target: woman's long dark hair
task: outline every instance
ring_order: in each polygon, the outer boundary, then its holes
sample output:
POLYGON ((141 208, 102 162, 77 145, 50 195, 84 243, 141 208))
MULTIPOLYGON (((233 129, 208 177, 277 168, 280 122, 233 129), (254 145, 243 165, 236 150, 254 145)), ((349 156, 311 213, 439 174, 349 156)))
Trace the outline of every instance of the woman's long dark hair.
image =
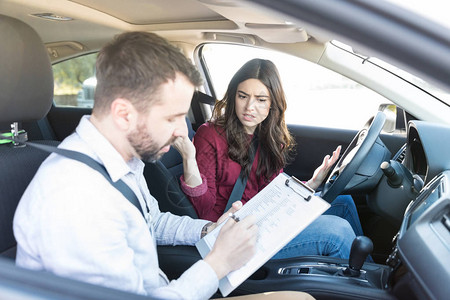
POLYGON ((244 64, 231 79, 226 92, 224 98, 216 103, 213 111, 212 122, 225 130, 226 137, 228 145, 228 154, 230 158, 240 164, 247 176, 250 174, 251 166, 249 155, 251 141, 242 124, 239 120, 235 112, 235 101, 238 85, 248 79, 258 79, 267 87, 271 101, 271 106, 267 118, 258 125, 254 133, 258 139, 260 148, 260 152, 257 170, 257 176, 263 175, 267 179, 284 167, 288 162, 295 143, 287 128, 285 121, 285 111, 287 106, 284 92, 281 83, 279 74, 275 65, 270 60, 257 59, 253 59, 244 64))

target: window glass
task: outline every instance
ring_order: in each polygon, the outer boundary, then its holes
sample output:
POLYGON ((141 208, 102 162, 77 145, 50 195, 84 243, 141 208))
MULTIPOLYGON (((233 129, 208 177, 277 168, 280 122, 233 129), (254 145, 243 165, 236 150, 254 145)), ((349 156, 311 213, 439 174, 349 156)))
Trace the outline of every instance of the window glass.
POLYGON ((95 64, 97 53, 95 53, 71 59, 53 65, 54 85, 54 102, 56 106, 64 106, 79 107, 92 108, 94 101, 94 93, 96 84, 95 71, 95 64))
POLYGON ((449 105, 450 105, 450 92, 445 91, 426 81, 408 72, 390 64, 380 59, 374 57, 370 57, 369 60, 373 63, 381 67, 386 69, 400 77, 423 89, 423 90, 449 105))
POLYGON ((332 71, 297 57, 274 51, 252 47, 229 44, 205 44, 201 52, 207 68, 217 98, 221 99, 224 95, 228 84, 235 72, 247 61, 254 58, 260 58, 272 60, 278 68, 286 95, 288 107, 286 113, 286 124, 294 124, 359 130, 377 111, 381 103, 392 104, 387 99, 358 83, 332 71))

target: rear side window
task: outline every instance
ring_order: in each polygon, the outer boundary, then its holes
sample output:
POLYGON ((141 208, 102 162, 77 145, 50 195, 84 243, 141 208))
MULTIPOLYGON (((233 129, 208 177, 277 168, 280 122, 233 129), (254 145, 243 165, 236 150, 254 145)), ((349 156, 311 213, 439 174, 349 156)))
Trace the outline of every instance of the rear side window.
POLYGON ((96 83, 95 72, 95 62, 98 54, 96 53, 70 59, 53 65, 54 85, 54 104, 59 107, 64 106, 75 107, 92 108, 94 101, 94 95, 96 83))

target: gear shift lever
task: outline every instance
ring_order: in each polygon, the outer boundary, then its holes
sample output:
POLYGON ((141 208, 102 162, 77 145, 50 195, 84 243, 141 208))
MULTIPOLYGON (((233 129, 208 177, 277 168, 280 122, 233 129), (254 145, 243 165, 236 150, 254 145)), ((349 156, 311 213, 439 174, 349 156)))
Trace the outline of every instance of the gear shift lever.
POLYGON ((368 255, 372 252, 373 248, 373 243, 368 237, 364 236, 357 236, 352 243, 349 260, 349 266, 343 272, 345 276, 355 277, 359 276, 361 267, 363 266, 364 262, 368 255))

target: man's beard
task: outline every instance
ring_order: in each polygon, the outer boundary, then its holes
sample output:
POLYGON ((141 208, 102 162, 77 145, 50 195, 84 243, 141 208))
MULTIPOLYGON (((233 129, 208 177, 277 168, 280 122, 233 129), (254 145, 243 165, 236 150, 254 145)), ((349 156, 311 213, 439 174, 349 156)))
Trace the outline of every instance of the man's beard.
POLYGON ((173 138, 168 141, 167 143, 160 147, 155 143, 150 135, 147 130, 144 124, 139 124, 136 130, 130 133, 127 137, 129 142, 141 159, 146 162, 154 162, 162 157, 164 153, 159 153, 161 149, 167 146, 172 144, 173 138))

